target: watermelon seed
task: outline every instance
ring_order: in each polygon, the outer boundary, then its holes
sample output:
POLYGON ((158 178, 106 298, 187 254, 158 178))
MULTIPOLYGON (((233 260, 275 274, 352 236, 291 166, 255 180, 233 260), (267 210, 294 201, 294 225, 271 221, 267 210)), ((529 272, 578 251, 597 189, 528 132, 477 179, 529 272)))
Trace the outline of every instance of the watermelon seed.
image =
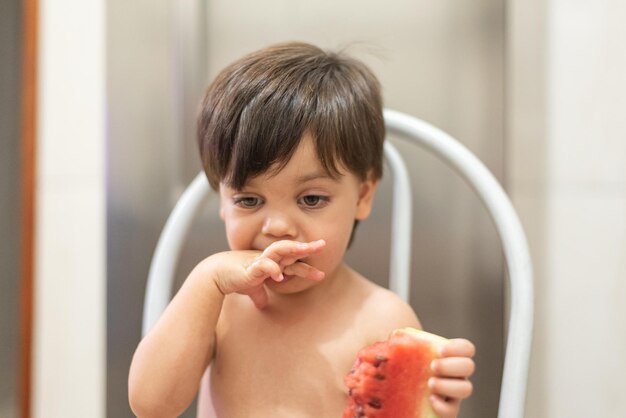
POLYGON ((380 400, 376 398, 372 398, 372 400, 367 404, 371 407, 375 409, 380 409, 382 406, 380 400))
POLYGON ((378 380, 385 380, 385 376, 381 374, 376 374, 374 377, 378 380))
POLYGON ((382 362, 385 362, 389 359, 384 356, 380 355, 377 355, 376 354, 374 364, 373 362, 374 367, 379 367, 382 362))

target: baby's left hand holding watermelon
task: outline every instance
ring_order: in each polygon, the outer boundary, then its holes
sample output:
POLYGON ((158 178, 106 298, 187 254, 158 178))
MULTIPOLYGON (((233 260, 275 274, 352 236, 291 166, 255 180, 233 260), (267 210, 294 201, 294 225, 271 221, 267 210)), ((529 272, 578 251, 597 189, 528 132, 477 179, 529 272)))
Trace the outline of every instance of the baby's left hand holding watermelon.
POLYGON ((475 370, 475 364, 472 359, 475 353, 475 346, 469 341, 465 339, 451 339, 440 348, 440 358, 432 361, 431 366, 434 376, 429 381, 429 385, 432 392, 431 401, 432 406, 439 418, 456 418, 459 412, 461 401, 470 396, 473 390, 472 383, 468 380, 475 370))

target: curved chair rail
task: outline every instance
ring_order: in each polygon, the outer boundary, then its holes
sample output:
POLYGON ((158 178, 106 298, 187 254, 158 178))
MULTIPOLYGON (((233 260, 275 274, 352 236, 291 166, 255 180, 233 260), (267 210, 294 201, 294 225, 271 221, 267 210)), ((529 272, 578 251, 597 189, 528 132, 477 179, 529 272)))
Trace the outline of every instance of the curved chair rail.
MULTIPOLYGON (((510 201, 498 182, 483 164, 459 142, 444 132, 416 118, 390 110, 385 110, 384 115, 388 131, 397 133, 439 157, 461 175, 476 192, 486 207, 495 224, 503 246, 510 283, 510 313, 498 418, 523 418, 525 397, 532 336, 533 316, 533 289, 531 261, 525 236, 518 217, 510 201)), ((162 313, 170 300, 176 266, 185 237, 201 203, 211 192, 204 174, 200 172, 187 188, 177 203, 169 217, 157 244, 150 268, 144 306, 142 331, 145 335, 162 313)), ((394 181, 391 245, 390 288, 408 302, 410 291, 411 211, 411 191, 408 173, 402 159, 390 142, 385 141, 385 157, 391 169, 394 181)))
POLYGON ((532 265, 525 235, 518 217, 510 201, 500 185, 486 167, 464 146, 445 132, 419 119, 391 110, 385 110, 385 119, 388 129, 409 139, 436 155, 461 175, 475 191, 486 207, 494 222, 503 247, 510 283, 510 313, 498 417, 503 418, 523 418, 532 337, 533 317, 533 284, 532 265))

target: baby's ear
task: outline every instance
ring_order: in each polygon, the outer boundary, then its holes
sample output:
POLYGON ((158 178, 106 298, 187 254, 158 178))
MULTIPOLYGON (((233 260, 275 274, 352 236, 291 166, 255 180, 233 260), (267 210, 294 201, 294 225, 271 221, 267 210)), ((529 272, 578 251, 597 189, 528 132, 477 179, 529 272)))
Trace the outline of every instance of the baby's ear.
POLYGON ((359 199, 357 203, 357 209, 355 219, 358 220, 364 220, 370 215, 373 203, 373 200, 378 183, 378 180, 373 178, 371 175, 368 175, 368 179, 361 182, 359 186, 359 199))

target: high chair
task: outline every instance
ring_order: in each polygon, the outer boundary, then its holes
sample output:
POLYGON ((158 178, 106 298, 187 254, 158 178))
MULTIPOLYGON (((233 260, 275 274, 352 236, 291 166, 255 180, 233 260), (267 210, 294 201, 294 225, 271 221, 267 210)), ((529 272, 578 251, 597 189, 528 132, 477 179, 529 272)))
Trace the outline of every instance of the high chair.
MULTIPOLYGON (((533 281, 531 260, 525 235, 518 217, 511 203, 499 183, 483 164, 466 148, 454 138, 437 128, 414 117, 391 110, 385 110, 384 115, 387 130, 409 140, 436 155, 462 176, 474 190, 485 206, 494 222, 503 247, 510 285, 508 331, 506 342, 504 366, 498 412, 498 418, 523 418, 531 344, 533 320, 533 281)), ((191 183, 180 198, 169 217, 158 241, 150 267, 144 305, 142 334, 146 334, 170 302, 175 271, 181 249, 189 227, 202 201, 212 193, 205 175, 201 172, 191 183)), ((408 303, 410 292, 411 226, 411 191, 408 172, 400 155, 390 141, 384 143, 384 153, 393 177, 393 198, 389 287, 408 303)))

